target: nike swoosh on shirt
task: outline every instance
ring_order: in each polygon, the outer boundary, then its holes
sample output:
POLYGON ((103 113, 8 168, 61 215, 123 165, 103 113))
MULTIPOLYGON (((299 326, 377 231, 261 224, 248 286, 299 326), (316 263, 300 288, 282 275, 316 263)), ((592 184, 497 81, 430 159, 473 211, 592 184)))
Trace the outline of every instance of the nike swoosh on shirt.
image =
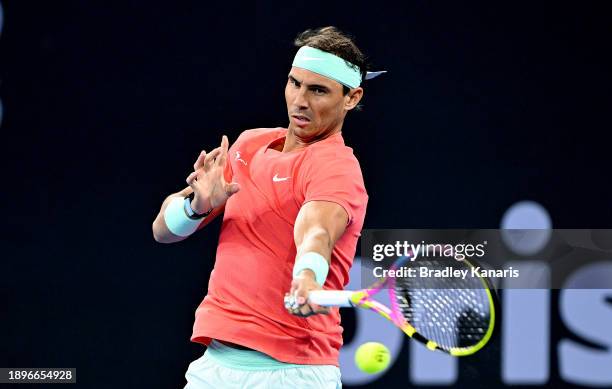
POLYGON ((279 182, 288 180, 291 177, 278 177, 278 174, 275 174, 273 177, 273 181, 275 182, 279 182))

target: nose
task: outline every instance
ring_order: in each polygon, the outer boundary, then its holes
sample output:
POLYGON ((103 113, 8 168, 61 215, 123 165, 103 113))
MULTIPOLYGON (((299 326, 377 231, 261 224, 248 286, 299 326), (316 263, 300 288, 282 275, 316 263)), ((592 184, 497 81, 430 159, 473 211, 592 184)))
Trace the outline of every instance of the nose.
POLYGON ((300 89, 295 92, 295 94, 293 102, 294 107, 300 110, 307 109, 308 107, 308 103, 306 98, 306 94, 307 90, 303 85, 300 89))

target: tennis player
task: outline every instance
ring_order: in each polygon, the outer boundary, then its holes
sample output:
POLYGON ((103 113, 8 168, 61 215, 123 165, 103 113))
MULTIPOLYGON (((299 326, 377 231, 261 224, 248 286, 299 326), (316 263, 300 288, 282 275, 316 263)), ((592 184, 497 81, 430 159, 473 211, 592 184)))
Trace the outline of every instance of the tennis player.
POLYGON ((153 225, 153 235, 158 242, 168 243, 182 241, 223 212, 223 219, 214 268, 210 276, 208 293, 196 311, 192 340, 208 346, 203 356, 190 364, 186 374, 187 388, 340 388, 341 384, 338 357, 342 342, 339 309, 323 308, 307 302, 309 291, 325 288, 342 290, 348 281, 348 275, 364 219, 368 197, 359 164, 351 149, 345 145, 342 134, 343 122, 348 112, 356 108, 363 95, 362 80, 374 74, 366 72, 365 58, 351 38, 333 26, 300 33, 294 42, 298 49, 289 72, 285 92, 289 123, 288 128, 263 128, 244 131, 230 148, 227 137, 223 136, 220 146, 209 152, 201 151, 187 180, 187 188, 166 198, 153 225), (292 295, 294 304, 283 303, 292 295))

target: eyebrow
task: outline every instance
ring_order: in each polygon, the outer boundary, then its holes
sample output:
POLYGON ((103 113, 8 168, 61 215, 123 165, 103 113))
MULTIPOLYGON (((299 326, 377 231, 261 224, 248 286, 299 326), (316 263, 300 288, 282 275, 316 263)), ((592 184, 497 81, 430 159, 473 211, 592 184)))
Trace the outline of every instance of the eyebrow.
MULTIPOLYGON (((329 92, 331 90, 326 86, 318 84, 305 84, 307 87, 311 89, 316 88, 329 92)), ((302 82, 298 80, 290 74, 288 77, 291 80, 298 84, 302 84, 302 82)))

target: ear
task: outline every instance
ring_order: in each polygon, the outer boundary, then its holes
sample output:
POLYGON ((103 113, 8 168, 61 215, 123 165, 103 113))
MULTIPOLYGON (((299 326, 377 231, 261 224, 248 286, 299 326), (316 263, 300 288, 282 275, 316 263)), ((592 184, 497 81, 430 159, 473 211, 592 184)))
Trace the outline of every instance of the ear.
POLYGON ((351 110, 357 106, 363 96, 363 88, 359 87, 353 89, 352 88, 346 96, 345 95, 345 100, 344 109, 348 111, 351 110))

